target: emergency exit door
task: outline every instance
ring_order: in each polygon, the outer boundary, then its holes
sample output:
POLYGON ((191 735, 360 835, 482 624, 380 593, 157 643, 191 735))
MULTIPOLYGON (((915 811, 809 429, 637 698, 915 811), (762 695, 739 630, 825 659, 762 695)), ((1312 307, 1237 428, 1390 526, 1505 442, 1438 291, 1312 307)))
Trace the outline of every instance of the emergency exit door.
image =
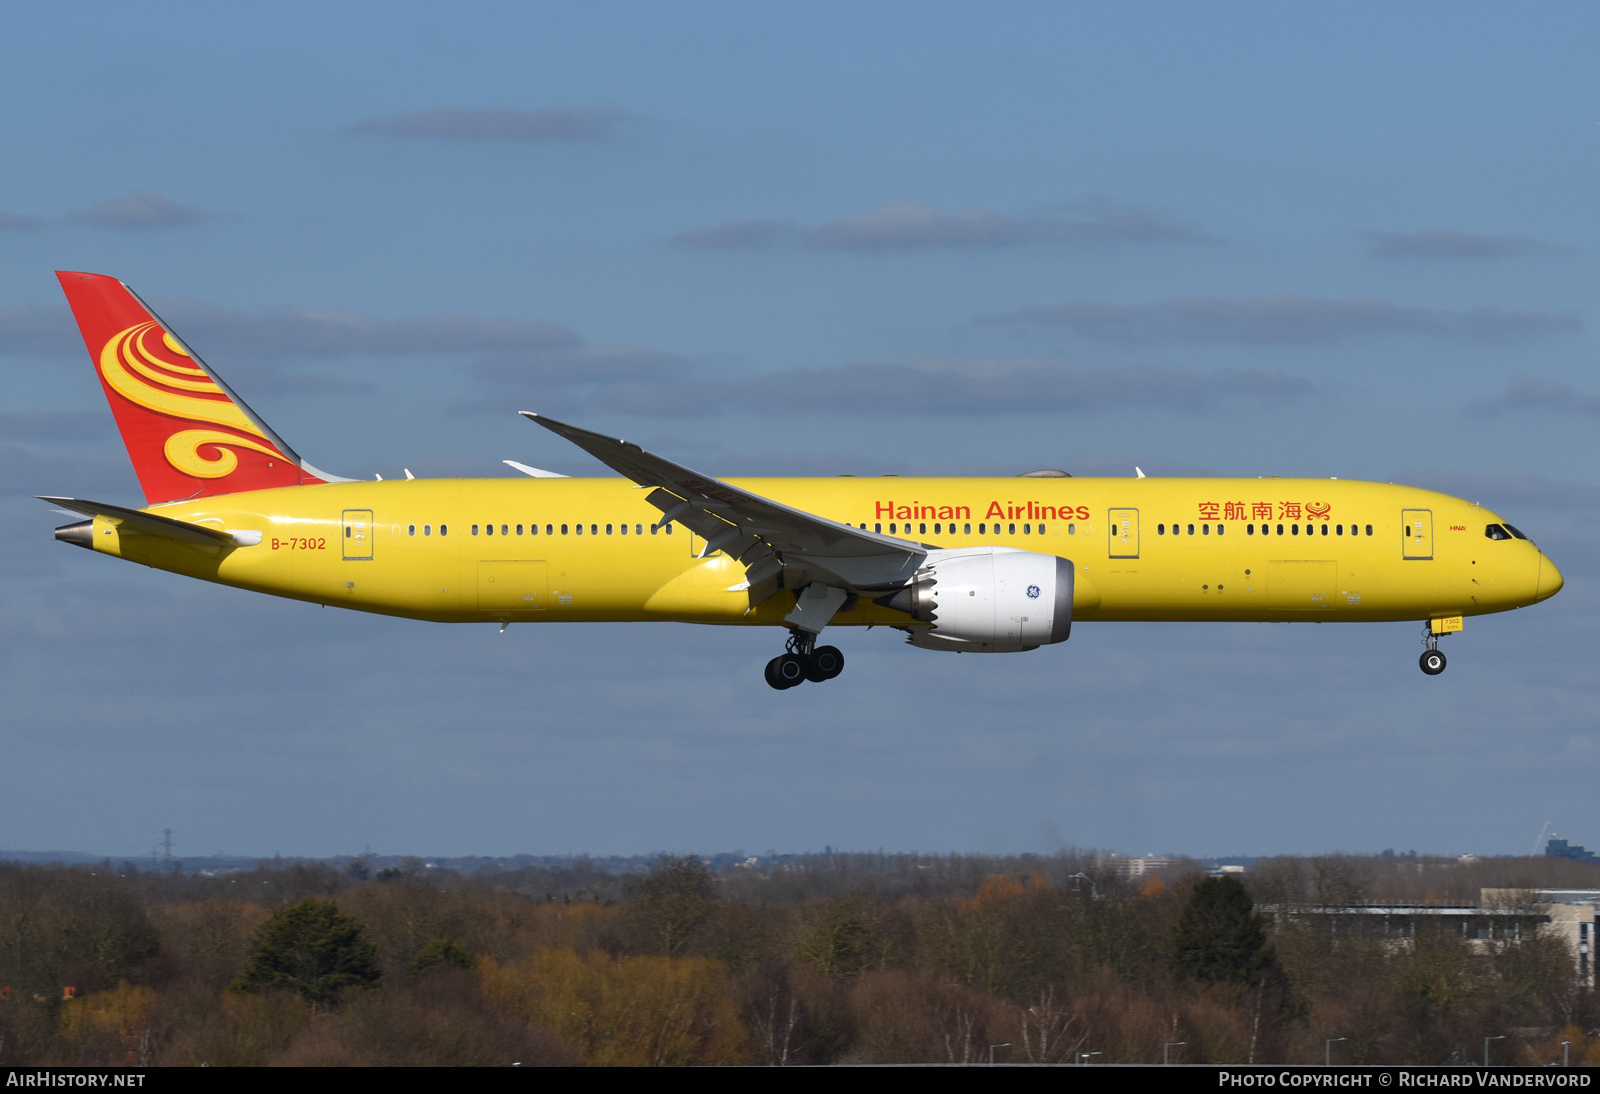
POLYGON ((1432 534, 1432 513, 1428 510, 1403 510, 1402 514, 1404 542, 1403 547, 1403 558, 1409 560, 1429 560, 1433 559, 1432 534))
POLYGON ((342 516, 342 557, 347 560, 369 560, 373 559, 372 510, 344 510, 342 516))
POLYGON ((1139 514, 1137 509, 1125 508, 1109 509, 1110 530, 1109 556, 1114 559, 1119 558, 1139 558, 1139 514))

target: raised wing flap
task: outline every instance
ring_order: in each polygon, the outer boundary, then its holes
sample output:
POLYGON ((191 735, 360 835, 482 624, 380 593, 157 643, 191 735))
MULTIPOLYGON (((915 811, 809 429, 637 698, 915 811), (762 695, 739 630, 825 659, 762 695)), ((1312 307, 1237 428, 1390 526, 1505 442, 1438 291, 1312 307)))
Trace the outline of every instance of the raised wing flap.
POLYGON ((812 577, 840 586, 865 591, 899 587, 909 580, 928 553, 921 546, 823 518, 740 489, 647 452, 637 445, 584 430, 531 412, 522 412, 523 416, 565 438, 641 486, 657 487, 646 499, 664 512, 663 522, 675 520, 707 539, 707 553, 720 548, 755 570, 774 555, 784 568, 806 569, 812 577))
POLYGON ((123 528, 167 539, 204 546, 234 546, 240 544, 233 533, 124 507, 62 497, 40 496, 39 499, 58 505, 65 509, 93 518, 106 517, 116 522, 123 528))

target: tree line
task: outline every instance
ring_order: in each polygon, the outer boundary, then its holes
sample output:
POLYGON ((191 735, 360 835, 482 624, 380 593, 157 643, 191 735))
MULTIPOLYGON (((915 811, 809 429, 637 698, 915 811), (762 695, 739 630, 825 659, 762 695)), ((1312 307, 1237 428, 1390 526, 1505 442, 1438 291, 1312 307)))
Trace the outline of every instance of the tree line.
POLYGON ((1013 1062, 1185 1062, 1321 1062, 1332 1038, 1336 1063, 1445 1063, 1478 1060, 1483 1037, 1496 1037, 1501 1062, 1550 1063, 1568 1040, 1572 1061, 1600 1062, 1600 1011, 1563 943, 1543 938, 1484 945, 1422 923, 1405 945, 1284 910, 1362 901, 1467 902, 1483 887, 1600 887, 1600 867, 1556 860, 1336 856, 1264 860, 1242 876, 1207 877, 1192 865, 1129 880, 1093 856, 820 855, 769 867, 711 868, 698 857, 661 855, 649 870, 620 876, 580 861, 565 867, 459 872, 427 868, 419 859, 379 872, 359 858, 339 866, 270 864, 217 878, 120 868, 0 865, 0 1065, 609 1065, 954 1062, 1013 1062))

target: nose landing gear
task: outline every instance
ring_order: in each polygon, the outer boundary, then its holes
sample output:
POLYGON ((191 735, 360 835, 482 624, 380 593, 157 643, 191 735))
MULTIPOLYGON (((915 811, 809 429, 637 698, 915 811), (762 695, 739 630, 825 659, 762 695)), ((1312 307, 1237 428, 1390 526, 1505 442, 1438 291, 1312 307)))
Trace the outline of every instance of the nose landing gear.
POLYGON ((820 683, 837 677, 844 668, 844 657, 841 650, 833 646, 815 646, 816 637, 814 633, 796 629, 792 631, 786 645, 786 652, 768 663, 764 672, 766 682, 776 690, 786 690, 807 681, 820 683))
POLYGON ((1438 641, 1439 635, 1433 631, 1432 623, 1425 623, 1425 629, 1424 644, 1426 648, 1420 658, 1420 667, 1422 672, 1431 676, 1439 675, 1445 670, 1447 663, 1446 657, 1438 648, 1438 641))

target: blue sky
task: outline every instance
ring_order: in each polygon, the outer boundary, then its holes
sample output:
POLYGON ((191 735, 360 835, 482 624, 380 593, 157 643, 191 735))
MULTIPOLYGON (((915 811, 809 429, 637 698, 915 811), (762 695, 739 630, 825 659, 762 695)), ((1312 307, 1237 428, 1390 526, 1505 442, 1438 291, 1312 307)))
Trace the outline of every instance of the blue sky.
POLYGON ((1080 847, 1210 854, 1399 849, 1525 854, 1544 823, 1577 842, 1600 843, 1595 639, 1600 378, 1595 375, 1600 82, 1591 58, 1600 16, 1584 5, 953 5, 856 5, 11 5, 0 21, 0 673, 0 847, 140 853, 168 826, 188 853, 481 853, 862 847, 1011 851, 1080 847), (187 582, 68 549, 36 492, 137 502, 139 492, 51 270, 108 272, 133 284, 303 455, 339 474, 503 475, 505 457, 580 475, 599 465, 514 415, 533 408, 619 434, 714 474, 1008 474, 1048 465, 1088 474, 1328 475, 1423 484, 1485 502, 1529 530, 1568 575, 1562 596, 1533 610, 1471 621, 1437 680, 1418 673, 1416 626, 1083 625, 1066 646, 988 659, 914 651, 883 631, 838 636, 850 665, 838 682, 773 694, 758 675, 779 635, 683 626, 448 627, 357 616, 187 582))

